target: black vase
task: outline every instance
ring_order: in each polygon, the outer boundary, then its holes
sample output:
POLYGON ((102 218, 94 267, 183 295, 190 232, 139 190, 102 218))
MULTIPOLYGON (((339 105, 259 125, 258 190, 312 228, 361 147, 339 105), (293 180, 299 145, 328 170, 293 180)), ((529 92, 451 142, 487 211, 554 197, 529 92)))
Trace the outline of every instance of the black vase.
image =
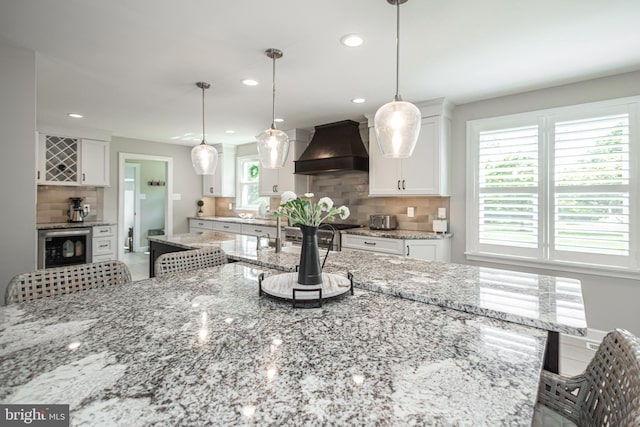
POLYGON ((298 284, 305 285, 313 285, 322 284, 322 273, 319 256, 319 252, 317 236, 318 227, 313 226, 299 225, 303 236, 298 274, 298 284))

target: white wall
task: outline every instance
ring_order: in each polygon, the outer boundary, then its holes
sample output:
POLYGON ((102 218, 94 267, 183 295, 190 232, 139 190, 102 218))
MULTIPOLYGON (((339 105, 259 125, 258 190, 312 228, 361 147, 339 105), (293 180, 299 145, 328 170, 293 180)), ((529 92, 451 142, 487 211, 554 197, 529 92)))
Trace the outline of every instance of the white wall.
POLYGON ((35 136, 36 126, 36 52, 10 46, 0 39, 0 142, 4 155, 0 157, 0 199, 4 201, 1 212, 0 267, 0 304, 4 304, 4 296, 6 285, 14 275, 36 269, 36 263, 36 152, 35 136))
POLYGON ((110 168, 111 186, 104 189, 104 220, 118 222, 118 184, 119 180, 118 171, 118 153, 122 152, 127 153, 142 154, 169 157, 173 158, 173 193, 180 195, 181 200, 173 200, 173 233, 180 233, 188 232, 188 225, 187 216, 193 216, 197 209, 196 201, 202 197, 202 190, 201 177, 195 174, 191 162, 190 152, 191 147, 141 140, 125 138, 115 136, 111 138, 110 151, 110 168))
MULTIPOLYGON (((617 327, 625 328, 640 336, 640 317, 638 306, 640 299, 640 277, 636 280, 611 278, 611 277, 543 270, 527 269, 507 265, 472 262, 465 260, 465 220, 466 216, 465 203, 465 175, 452 176, 450 205, 451 223, 451 230, 454 234, 452 245, 452 262, 522 270, 543 274, 549 274, 576 278, 582 281, 582 285, 589 327, 602 330, 610 330, 617 327)), ((569 105, 640 95, 640 71, 619 75, 486 100, 457 106, 453 112, 452 131, 451 170, 466 170, 466 122, 470 120, 569 105)))

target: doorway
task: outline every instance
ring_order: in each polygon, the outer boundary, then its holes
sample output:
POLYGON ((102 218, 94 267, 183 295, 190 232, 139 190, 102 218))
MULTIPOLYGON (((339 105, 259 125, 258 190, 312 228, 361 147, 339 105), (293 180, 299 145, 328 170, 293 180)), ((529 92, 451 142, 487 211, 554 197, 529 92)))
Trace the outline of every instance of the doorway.
POLYGON ((173 159, 169 157, 155 156, 131 153, 119 153, 118 206, 118 259, 125 261, 133 257, 127 255, 131 246, 135 254, 141 254, 135 258, 142 260, 144 252, 148 250, 148 237, 154 235, 171 234, 173 226, 172 190, 173 186, 173 159))

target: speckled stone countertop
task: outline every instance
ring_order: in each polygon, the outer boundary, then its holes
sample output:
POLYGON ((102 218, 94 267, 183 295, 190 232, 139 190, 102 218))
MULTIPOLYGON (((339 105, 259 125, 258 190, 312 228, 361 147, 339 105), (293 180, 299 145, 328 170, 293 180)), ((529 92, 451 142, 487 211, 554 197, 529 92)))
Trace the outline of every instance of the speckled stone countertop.
POLYGON ((321 309, 292 309, 291 304, 258 296, 255 270, 236 263, 226 266, 141 281, 30 302, 0 307, 0 402, 5 403, 70 404, 70 425, 143 426, 266 425, 343 425, 530 426, 547 335, 541 330, 359 289, 355 295, 325 303, 321 309))
MULTIPOLYGON (((584 336, 588 333, 580 281, 574 279, 450 263, 427 261, 392 255, 385 255, 368 252, 345 250, 329 253, 324 271, 338 273, 348 271, 353 273, 355 286, 369 290, 484 316, 513 322, 546 330, 574 335, 584 336)), ((286 247, 278 255, 271 247, 256 251, 256 237, 211 232, 199 235, 191 234, 181 234, 168 237, 153 236, 149 239, 170 243, 187 248, 194 248, 218 245, 225 251, 230 259, 285 271, 294 271, 299 261, 299 246, 286 247)), ((321 262, 326 253, 321 250, 321 262)))
MULTIPOLYGON (((192 216, 187 219, 208 220, 223 222, 239 223, 244 224, 265 226, 269 226, 276 227, 276 219, 256 218, 251 218, 251 219, 236 217, 212 217, 208 216, 198 217, 194 217, 192 216)), ((283 228, 286 225, 284 221, 282 225, 283 228)))
POLYGON ((436 239, 439 240, 453 237, 451 233, 438 233, 422 231, 408 230, 372 230, 366 227, 362 228, 357 228, 342 230, 340 233, 347 234, 376 237, 399 239, 409 239, 432 240, 436 239))
POLYGON ((53 229, 64 228, 77 228, 99 226, 112 226, 116 225, 116 223, 105 221, 84 221, 82 222, 74 222, 46 223, 40 223, 36 224, 36 228, 39 230, 53 229))

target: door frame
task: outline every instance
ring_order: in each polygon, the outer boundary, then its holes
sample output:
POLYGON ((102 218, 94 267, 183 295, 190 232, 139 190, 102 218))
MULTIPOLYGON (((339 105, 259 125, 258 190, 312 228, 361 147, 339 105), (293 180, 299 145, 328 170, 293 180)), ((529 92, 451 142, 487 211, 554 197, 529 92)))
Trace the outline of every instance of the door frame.
MULTIPOLYGON (((135 252, 139 252, 141 248, 140 245, 140 218, 138 214, 140 211, 140 200, 139 196, 140 192, 140 163, 127 163, 125 160, 125 171, 127 166, 133 167, 134 171, 134 217, 133 250, 135 252)), ((123 200, 123 210, 125 206, 126 207, 123 200)), ((124 226, 123 229, 124 232, 124 226)))
POLYGON ((165 234, 171 235, 173 232, 173 158, 169 157, 132 153, 118 152, 118 233, 117 237, 118 259, 123 259, 124 255, 124 189, 125 167, 126 160, 147 160, 164 162, 166 169, 166 193, 165 216, 165 234))

